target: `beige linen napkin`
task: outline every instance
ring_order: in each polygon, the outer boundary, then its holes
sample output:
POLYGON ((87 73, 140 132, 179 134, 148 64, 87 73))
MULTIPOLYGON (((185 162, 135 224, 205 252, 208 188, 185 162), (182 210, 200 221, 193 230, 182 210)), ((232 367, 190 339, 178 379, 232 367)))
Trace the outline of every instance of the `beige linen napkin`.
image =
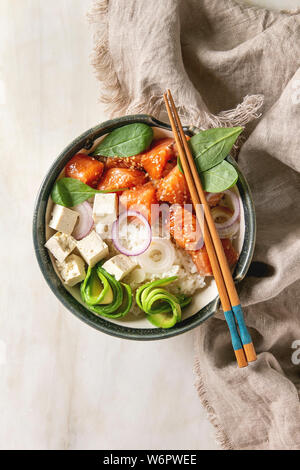
POLYGON ((216 126, 247 125, 245 134, 248 138, 239 154, 239 163, 251 186, 257 212, 257 240, 253 263, 246 279, 239 285, 239 289, 247 323, 250 327, 258 354, 258 360, 245 369, 237 369, 226 324, 220 312, 196 330, 196 380, 200 398, 216 428, 218 441, 226 449, 300 449, 300 411, 299 402, 300 380, 300 281, 300 177, 300 136, 299 132, 300 104, 300 12, 272 12, 258 8, 242 6, 232 0, 96 0, 89 15, 96 28, 93 61, 99 80, 104 83, 107 94, 100 97, 105 101, 112 116, 141 112, 159 115, 163 109, 162 94, 169 87, 186 122, 204 128, 216 126))

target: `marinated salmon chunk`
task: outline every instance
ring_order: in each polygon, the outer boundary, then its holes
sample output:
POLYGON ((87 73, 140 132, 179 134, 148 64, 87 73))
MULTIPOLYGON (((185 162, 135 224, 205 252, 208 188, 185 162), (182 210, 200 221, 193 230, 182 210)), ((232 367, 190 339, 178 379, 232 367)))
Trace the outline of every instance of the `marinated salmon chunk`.
POLYGON ((65 173, 66 177, 75 178, 92 187, 96 186, 103 172, 104 164, 96 159, 85 154, 78 153, 70 159, 65 168, 65 173))
POLYGON ((124 191, 120 197, 120 202, 127 210, 131 209, 139 212, 146 217, 149 222, 151 222, 151 215, 152 205, 157 205, 156 191, 154 187, 150 181, 144 185, 135 187, 129 190, 124 191))
POLYGON ((199 225, 195 216, 192 212, 192 204, 187 208, 177 204, 170 206, 170 218, 169 222, 170 234, 174 239, 177 245, 189 252, 197 249, 201 246, 202 238, 202 233, 200 225, 199 225))
POLYGON ((205 244, 201 249, 196 251, 190 252, 189 253, 193 261, 197 268, 197 270, 201 276, 205 277, 206 276, 212 276, 212 270, 205 244))
MULTIPOLYGON (((199 273, 204 276, 212 276, 212 270, 207 251, 205 245, 199 250, 191 253, 190 253, 199 273)), ((239 257, 237 252, 231 243, 230 239, 221 239, 221 241, 228 263, 230 267, 234 266, 237 261, 239 257)))
POLYGON ((164 138, 156 141, 152 144, 150 149, 142 156, 142 163, 143 167, 148 174, 150 178, 155 180, 161 178, 165 167, 168 161, 175 159, 176 157, 174 150, 173 145, 174 140, 170 138, 164 138))
POLYGON ((190 202, 190 195, 186 180, 179 168, 177 164, 167 175, 158 182, 157 187, 157 196, 158 200, 168 202, 172 204, 184 204, 190 202))
POLYGON ((230 267, 234 266, 237 261, 238 261, 239 255, 238 253, 233 246, 231 240, 227 238, 223 238, 225 239, 221 239, 221 240, 223 247, 228 263, 230 267))
POLYGON ((126 168, 111 168, 105 172, 98 185, 96 189, 103 190, 114 190, 124 188, 129 188, 143 184, 147 180, 145 173, 139 170, 130 169, 126 168))
MULTIPOLYGON (((201 276, 212 276, 212 271, 211 266, 205 245, 197 249, 197 243, 200 244, 201 240, 201 231, 199 232, 200 227, 198 227, 197 221, 195 216, 181 206, 171 206, 170 225, 170 233, 178 246, 186 250, 191 257, 196 266, 198 271, 201 276)), ((239 256, 229 239, 221 239, 221 240, 226 257, 230 266, 233 266, 237 261, 239 256)))
POLYGON ((107 170, 111 168, 120 168, 139 169, 143 169, 142 162, 142 154, 140 154, 130 157, 111 157, 105 158, 105 169, 107 170))
POLYGON ((162 173, 162 178, 166 177, 170 172, 172 170, 176 167, 177 163, 176 164, 176 160, 172 160, 167 162, 162 173))

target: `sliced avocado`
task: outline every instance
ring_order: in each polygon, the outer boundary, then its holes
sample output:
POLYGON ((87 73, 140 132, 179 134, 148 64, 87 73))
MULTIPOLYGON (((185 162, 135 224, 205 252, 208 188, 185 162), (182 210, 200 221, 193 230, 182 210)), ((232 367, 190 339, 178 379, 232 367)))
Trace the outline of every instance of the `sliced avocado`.
POLYGON ((160 279, 153 281, 142 286, 136 291, 136 301, 138 305, 147 315, 147 319, 155 326, 162 328, 172 328, 177 322, 181 321, 181 307, 183 307, 189 303, 191 299, 183 295, 176 296, 160 286, 166 286, 178 278, 175 276, 168 278, 160 279))
POLYGON ((104 297, 99 304, 102 305, 107 305, 112 303, 113 299, 113 293, 112 289, 109 284, 109 290, 108 288, 107 292, 104 297))
POLYGON ((115 277, 111 275, 104 269, 98 263, 97 268, 98 275, 102 274, 107 278, 109 282, 113 292, 113 300, 110 304, 106 305, 100 305, 90 306, 90 310, 99 315, 110 318, 120 318, 126 315, 129 311, 132 305, 133 297, 131 288, 128 284, 121 283, 115 279, 115 277))
POLYGON ((150 322, 155 326, 163 328, 170 328, 174 326, 177 322, 181 320, 181 309, 180 304, 176 302, 176 298, 174 296, 163 289, 154 289, 149 295, 147 300, 148 305, 146 309, 147 313, 148 313, 147 317, 150 322), (153 304, 160 300, 160 299, 165 301, 169 306, 172 312, 168 311, 161 307, 153 308, 153 304))
POLYGON ((103 291, 103 286, 98 277, 97 274, 96 270, 92 270, 92 271, 87 288, 89 292, 90 297, 94 299, 98 299, 102 293, 103 291))
POLYGON ((106 277, 98 273, 96 268, 89 267, 86 277, 84 281, 81 286, 81 294, 84 301, 89 305, 94 305, 101 304, 105 299, 106 303, 111 303, 113 298, 110 285, 106 277), (110 302, 107 301, 111 298, 110 302))
POLYGON ((171 313, 156 313, 158 314, 147 315, 147 318, 154 326, 162 328, 170 328, 174 326, 176 324, 177 320, 177 316, 171 313))
POLYGON ((132 291, 130 286, 118 281, 101 266, 100 262, 93 268, 89 267, 86 276, 80 287, 81 295, 83 300, 88 306, 91 311, 98 315, 110 318, 119 318, 125 316, 129 311, 132 305, 133 297, 132 291))

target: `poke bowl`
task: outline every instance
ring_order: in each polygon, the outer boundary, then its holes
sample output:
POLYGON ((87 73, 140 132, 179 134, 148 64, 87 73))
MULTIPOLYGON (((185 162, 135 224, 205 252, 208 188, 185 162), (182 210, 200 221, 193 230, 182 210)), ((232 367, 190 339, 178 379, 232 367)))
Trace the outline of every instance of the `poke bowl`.
MULTIPOLYGON (((33 219, 33 237, 36 256, 43 275, 51 290, 67 309, 87 324, 100 331, 117 337, 138 340, 155 340, 175 336, 196 327, 214 314, 220 302, 201 232, 195 228, 195 219, 170 126, 148 115, 132 115, 107 121, 85 132, 68 145, 53 163, 42 183, 36 201, 33 219), (194 240, 185 228, 192 226, 195 230, 194 240), (169 217, 162 216, 162 206, 167 207, 169 217), (122 145, 126 136, 127 148, 122 145)), ((236 283, 244 278, 251 262, 255 243, 255 212, 250 190, 246 180, 234 159, 228 155, 224 161, 236 176, 228 188, 218 192, 209 178, 207 198, 214 216, 228 261, 232 268, 236 283)), ((201 131, 192 126, 183 128, 195 149, 201 131)))

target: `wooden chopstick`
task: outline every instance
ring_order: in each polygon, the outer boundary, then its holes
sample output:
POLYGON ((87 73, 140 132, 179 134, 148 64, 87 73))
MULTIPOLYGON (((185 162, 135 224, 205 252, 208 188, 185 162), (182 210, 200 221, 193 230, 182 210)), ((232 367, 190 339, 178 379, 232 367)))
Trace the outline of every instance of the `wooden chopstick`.
POLYGON ((164 93, 164 98, 172 128, 175 138, 184 172, 191 195, 192 200, 199 224, 201 220, 200 209, 200 203, 204 208, 204 221, 203 228, 205 243, 220 297, 221 303, 230 332, 233 346, 239 366, 243 367, 247 365, 246 355, 249 362, 256 360, 256 356, 251 337, 247 329, 244 321, 243 314, 239 299, 227 260, 210 211, 193 158, 191 154, 170 90, 168 90, 168 98, 164 93), (240 337, 236 328, 235 317, 237 321, 240 331, 240 337), (172 112, 169 104, 168 99, 169 98, 171 104, 172 112))
MULTIPOLYGON (((233 314, 231 310, 231 306, 218 261, 208 227, 207 226, 206 219, 204 217, 203 226, 203 230, 206 248, 219 294, 221 303, 230 332, 233 347, 239 367, 244 367, 248 365, 240 338, 237 329, 233 314)), ((193 178, 185 154, 180 135, 177 131, 176 125, 165 93, 164 98, 169 118, 179 153, 181 162, 190 192, 197 219, 200 225, 202 219, 201 202, 193 181, 193 178)))
POLYGON ((219 263, 228 295, 232 308, 233 313, 237 321, 244 350, 248 361, 252 362, 256 360, 256 354, 251 337, 246 326, 241 305, 227 260, 226 256, 212 217, 209 205, 208 205, 196 167, 195 163, 185 136, 170 90, 168 90, 168 95, 175 118, 186 155, 188 164, 191 170, 193 178, 195 184, 202 204, 204 208, 204 213, 219 263))

